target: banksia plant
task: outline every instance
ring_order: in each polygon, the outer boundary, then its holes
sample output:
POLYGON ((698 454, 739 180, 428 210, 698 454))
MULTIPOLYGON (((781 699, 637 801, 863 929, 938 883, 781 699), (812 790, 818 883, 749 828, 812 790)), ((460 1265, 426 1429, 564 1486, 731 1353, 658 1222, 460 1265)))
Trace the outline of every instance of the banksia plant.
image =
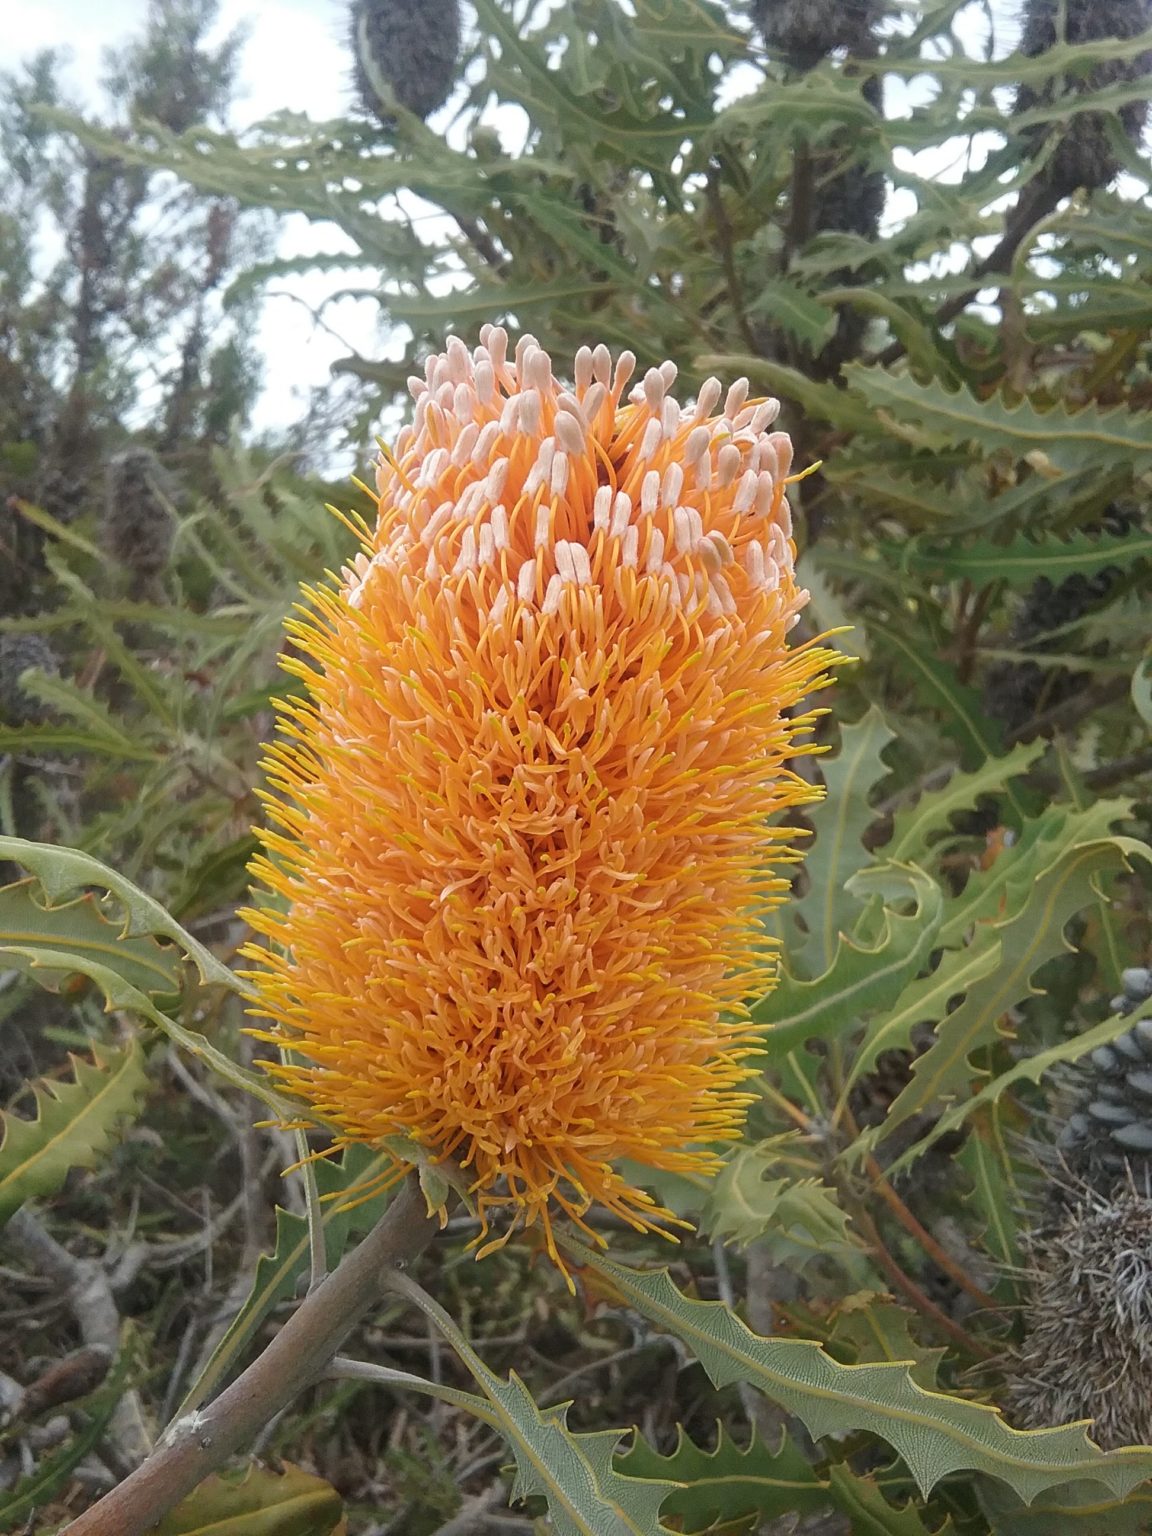
MULTIPOLYGON (((1124 40, 1139 36, 1152 26, 1152 11, 1147 0, 1027 0, 1022 13, 1021 52, 1034 58, 1060 43, 1081 44, 1112 38, 1124 40)), ((1045 155, 1042 183, 1057 200, 1081 188, 1090 190, 1108 185, 1122 167, 1109 134, 1108 113, 1070 111, 1062 123, 1030 129, 1034 152, 1045 155)), ((1052 101, 1054 93, 1097 91, 1110 84, 1136 81, 1152 74, 1152 51, 1131 59, 1101 62, 1088 71, 1047 83, 1040 91, 1023 84, 1017 92, 1015 110, 1022 113, 1052 101)), ((1116 111, 1128 140, 1138 146, 1147 117, 1147 100, 1124 102, 1116 111)))
POLYGON ((12 632, 0 634, 0 721, 12 727, 42 723, 50 713, 45 704, 24 686, 24 675, 31 669, 54 675, 59 671, 57 659, 49 643, 40 634, 12 632))
POLYGON ((389 127, 393 126, 392 110, 394 102, 424 119, 446 102, 456 81, 461 43, 460 0, 355 0, 350 15, 356 84, 365 109, 389 127))
POLYGON ((176 482, 150 450, 134 447, 110 458, 105 475, 105 503, 101 530, 106 551, 126 575, 130 589, 137 594, 152 584, 168 564, 174 535, 173 508, 179 494, 176 482))
POLYGON ((253 871, 269 892, 250 920, 268 944, 251 947, 256 991, 284 1057, 269 1070, 334 1124, 339 1142, 405 1139, 464 1168, 485 1227, 500 1207, 523 1225, 539 1224, 554 1258, 553 1210, 582 1222, 595 1200, 641 1230, 671 1218, 614 1166, 621 1158, 680 1173, 716 1169, 715 1145, 739 1134, 752 1038, 743 1000, 770 985, 775 965, 762 918, 788 888, 775 866, 792 857, 780 813, 817 793, 787 766, 816 716, 801 701, 827 679, 830 651, 786 644, 807 595, 796 587, 787 496, 792 446, 772 425, 778 403, 746 400, 746 380, 728 390, 709 379, 691 407, 669 395, 677 370, 667 362, 624 395, 636 359, 581 347, 568 389, 531 336, 509 358, 505 332, 487 327, 473 352, 456 338, 412 382, 416 416, 378 470, 378 520, 360 530, 364 548, 335 587, 309 591, 312 612, 290 626, 299 654, 287 663, 309 694, 280 704, 281 739, 271 753, 272 821, 253 871))

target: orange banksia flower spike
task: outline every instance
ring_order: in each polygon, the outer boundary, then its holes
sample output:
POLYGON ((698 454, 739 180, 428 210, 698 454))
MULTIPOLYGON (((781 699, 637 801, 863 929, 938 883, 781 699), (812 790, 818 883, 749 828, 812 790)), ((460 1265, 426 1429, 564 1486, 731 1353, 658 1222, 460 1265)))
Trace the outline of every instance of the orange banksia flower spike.
POLYGON ((552 1211, 582 1221, 594 1201, 643 1229, 669 1217, 614 1167, 621 1158, 679 1173, 714 1170, 717 1144, 740 1134, 752 1037, 743 1003, 770 985, 774 967, 763 914, 786 893, 789 831, 769 819, 817 793, 787 767, 816 716, 796 706, 827 679, 830 651, 786 643, 807 595, 796 587, 787 493, 792 445, 771 428, 778 406, 708 380, 691 407, 670 395, 677 369, 667 362, 627 393, 635 358, 581 347, 570 387, 556 380, 549 356, 527 335, 508 357, 505 331, 486 326, 474 351, 455 337, 411 384, 416 416, 378 467, 379 515, 352 567, 289 626, 308 695, 280 704, 280 740, 270 753, 271 819, 253 872, 271 893, 249 918, 269 945, 250 948, 259 1003, 285 1056, 269 1070, 331 1122, 343 1142, 402 1136, 464 1168, 485 1227, 498 1207, 542 1229, 553 1257, 552 1211))

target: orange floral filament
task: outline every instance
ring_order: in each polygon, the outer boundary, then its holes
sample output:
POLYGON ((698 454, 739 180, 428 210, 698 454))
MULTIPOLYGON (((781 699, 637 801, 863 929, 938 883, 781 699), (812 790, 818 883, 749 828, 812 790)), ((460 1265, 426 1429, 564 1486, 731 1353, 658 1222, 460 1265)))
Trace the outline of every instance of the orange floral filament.
POLYGON ((253 871, 273 895, 249 917, 269 946, 252 946, 257 992, 286 1060, 268 1065, 284 1087, 329 1117, 344 1142, 403 1136, 467 1169, 484 1227, 499 1206, 542 1228, 553 1256, 550 1204, 580 1224, 595 1200, 641 1229, 669 1216, 613 1166, 622 1158, 681 1174, 715 1169, 715 1144, 740 1134, 751 1036, 743 1000, 770 985, 775 968, 762 917, 785 894, 789 831, 769 819, 816 793, 786 766, 815 716, 792 711, 826 676, 830 652, 785 643, 807 595, 796 587, 787 494, 792 444, 772 428, 777 402, 746 400, 746 380, 727 391, 709 379, 691 407, 669 395, 677 370, 667 362, 625 395, 636 359, 582 347, 570 389, 556 382, 548 355, 527 335, 509 358, 505 332, 486 326, 473 352, 456 338, 412 382, 416 417, 378 467, 379 519, 352 566, 288 626, 299 654, 286 662, 308 693, 280 703, 281 740, 270 750, 271 820, 253 871))

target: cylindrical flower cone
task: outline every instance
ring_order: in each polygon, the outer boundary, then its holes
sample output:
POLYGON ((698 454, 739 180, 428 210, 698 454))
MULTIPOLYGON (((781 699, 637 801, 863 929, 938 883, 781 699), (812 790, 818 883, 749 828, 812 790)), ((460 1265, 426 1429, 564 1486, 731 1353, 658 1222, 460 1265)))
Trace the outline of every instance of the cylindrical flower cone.
POLYGON ((487 327, 473 352, 455 337, 412 383, 416 417, 378 468, 379 516, 354 564, 290 626, 307 695, 280 704, 281 742, 271 750, 272 821, 253 871, 272 894, 250 920, 268 942, 253 980, 285 1059, 269 1068, 351 1142, 402 1136, 465 1169, 485 1228, 498 1207, 542 1229, 555 1257, 550 1214, 559 1209, 580 1225, 596 1201, 639 1228, 654 1228, 669 1215, 616 1169, 622 1159, 677 1173, 709 1172, 742 1125, 752 1035, 743 1003, 770 986, 775 965, 763 917, 788 889, 778 867, 793 857, 776 814, 818 793, 787 766, 816 715, 795 708, 826 680, 832 652, 786 643, 807 595, 796 587, 788 501, 791 442, 772 427, 776 402, 746 402, 746 380, 728 391, 709 379, 692 407, 670 397, 677 369, 667 362, 625 396, 635 358, 582 347, 567 388, 531 336, 508 357, 505 332, 487 327))

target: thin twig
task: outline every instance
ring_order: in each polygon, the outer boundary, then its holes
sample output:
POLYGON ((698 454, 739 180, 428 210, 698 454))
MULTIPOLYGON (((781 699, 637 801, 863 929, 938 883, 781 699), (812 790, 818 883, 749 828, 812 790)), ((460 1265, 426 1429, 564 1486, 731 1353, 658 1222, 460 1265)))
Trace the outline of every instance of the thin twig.
POLYGON ((907 1206, 889 1181, 876 1158, 870 1154, 864 1160, 869 1175, 873 1178, 876 1191, 902 1226, 917 1242, 929 1258, 961 1289, 974 1299, 981 1307, 993 1311, 1000 1310, 997 1301, 980 1287, 946 1251, 919 1221, 907 1206))
MULTIPOLYGON (((6 1239, 24 1259, 55 1282, 67 1300, 86 1345, 108 1351, 110 1359, 121 1353, 121 1321, 107 1273, 97 1260, 76 1258, 55 1239, 26 1205, 11 1217, 5 1229, 6 1239)), ((131 1465, 148 1455, 151 1444, 138 1393, 130 1388, 119 1401, 108 1427, 108 1435, 122 1459, 131 1465)))
POLYGON ((433 1536, 473 1536, 482 1525, 486 1525, 485 1516, 499 1503, 505 1503, 505 1490, 500 1482, 495 1482, 476 1496, 465 1500, 458 1512, 435 1532, 433 1536))
POLYGON ((906 1273, 885 1247, 876 1224, 866 1212, 859 1210, 852 1214, 868 1243, 871 1255, 892 1283, 921 1314, 968 1353, 983 1359, 994 1358, 996 1352, 983 1346, 935 1304, 906 1273))
POLYGON ((1007 733, 1004 744, 1011 746, 1023 741, 1030 741, 1056 728, 1065 728, 1094 713, 1103 706, 1127 695, 1130 684, 1127 676, 1103 680, 1085 688, 1061 703, 1054 706, 1007 733))
POLYGON ((1140 778, 1152 768, 1152 749, 1145 749, 1126 758, 1100 765, 1096 768, 1087 771, 1084 776, 1085 783, 1088 788, 1099 791, 1109 789, 1129 778, 1140 778))
POLYGON ((423 1251, 438 1229, 428 1212, 416 1178, 411 1177, 402 1185, 375 1227, 326 1280, 300 1304, 259 1357, 211 1405, 182 1417, 168 1428, 154 1452, 124 1482, 65 1528, 69 1536, 145 1536, 174 1506, 235 1453, 250 1445, 263 1427, 306 1388, 320 1380, 346 1337, 367 1312, 382 1300, 394 1275, 423 1251))
POLYGON ((478 221, 467 215, 457 213, 453 216, 458 227, 473 248, 499 276, 507 270, 507 263, 491 236, 478 221))

